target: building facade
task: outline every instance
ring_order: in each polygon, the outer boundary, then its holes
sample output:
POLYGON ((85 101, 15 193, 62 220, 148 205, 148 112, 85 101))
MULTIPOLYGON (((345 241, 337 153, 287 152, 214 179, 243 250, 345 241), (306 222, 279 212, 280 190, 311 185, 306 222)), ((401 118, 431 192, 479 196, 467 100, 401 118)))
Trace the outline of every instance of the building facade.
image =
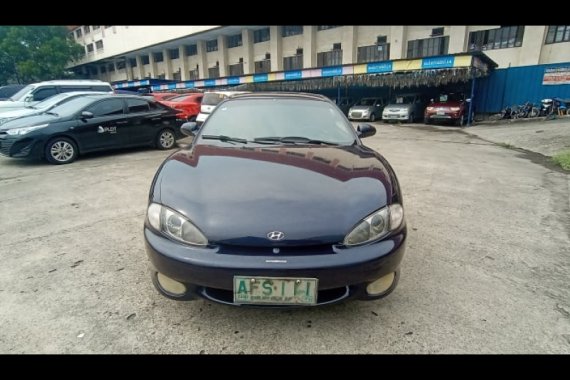
POLYGON ((112 82, 141 80, 146 78, 179 81, 212 79, 236 76, 390 60, 410 59, 478 51, 482 51, 502 68, 570 62, 570 25, 554 26, 539 25, 523 26, 339 26, 332 25, 296 26, 103 26, 84 25, 71 28, 70 32, 75 40, 85 47, 85 57, 70 65, 79 76, 112 82))

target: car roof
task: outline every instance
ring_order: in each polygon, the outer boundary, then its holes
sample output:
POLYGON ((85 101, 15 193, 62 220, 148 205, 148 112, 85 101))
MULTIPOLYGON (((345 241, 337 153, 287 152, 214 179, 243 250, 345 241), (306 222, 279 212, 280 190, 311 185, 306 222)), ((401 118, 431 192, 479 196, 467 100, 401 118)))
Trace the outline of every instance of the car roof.
POLYGON ((231 99, 258 99, 277 98, 286 99, 284 98, 293 99, 299 99, 316 100, 330 102, 332 101, 324 95, 308 93, 296 92, 256 92, 254 93, 245 93, 233 96, 231 99))
POLYGON ((45 85, 108 85, 110 88, 111 86, 108 82, 104 82, 99 80, 51 80, 49 81, 45 81, 33 83, 32 85, 38 87, 36 86, 45 85))

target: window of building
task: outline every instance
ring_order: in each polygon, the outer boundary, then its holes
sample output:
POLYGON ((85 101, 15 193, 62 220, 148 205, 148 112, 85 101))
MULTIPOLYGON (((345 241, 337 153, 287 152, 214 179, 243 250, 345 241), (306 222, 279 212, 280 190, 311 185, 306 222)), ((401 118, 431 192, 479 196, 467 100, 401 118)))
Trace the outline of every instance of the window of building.
POLYGON ((162 52, 156 52, 158 53, 153 53, 153 57, 155 62, 162 62, 164 61, 164 57, 162 52))
POLYGON ((109 72, 113 72, 115 71, 115 67, 113 63, 112 63, 108 65, 108 70, 109 72))
POLYGON ((243 67, 243 63, 240 62, 240 63, 229 65, 229 74, 230 76, 234 76, 243 75, 244 73, 243 67))
POLYGON ((570 41, 570 25, 558 25, 554 26, 550 26, 549 25, 545 44, 549 44, 562 42, 566 42, 570 41))
POLYGON ((137 60, 134 58, 129 58, 131 68, 132 67, 137 67, 137 60))
POLYGON ((377 43, 378 45, 387 43, 387 36, 383 35, 379 35, 381 36, 377 36, 377 43))
POLYGON ((125 69, 126 65, 125 61, 123 60, 119 61, 118 61, 116 65, 118 70, 120 70, 125 69))
POLYGON ((490 50, 506 48, 518 47, 522 46, 524 30, 524 26, 507 26, 499 28, 474 32, 470 32, 469 37, 469 44, 468 51, 481 50, 490 50))
POLYGON ((444 35, 444 27, 439 27, 437 28, 433 28, 432 30, 431 37, 442 36, 444 35))
POLYGON ((166 75, 164 72, 163 74, 159 74, 157 77, 157 79, 161 79, 162 80, 166 79, 166 75))
POLYGON ((209 78, 218 78, 219 76, 219 66, 215 66, 215 67, 208 68, 208 72, 209 78))
POLYGON ((213 39, 215 40, 210 40, 206 42, 206 51, 209 52, 217 51, 218 49, 218 43, 217 39, 213 39))
POLYGON ((261 29, 254 31, 254 43, 258 43, 262 42, 267 41, 270 39, 270 28, 263 28, 265 29, 261 29))
POLYGON ((357 54, 357 62, 360 63, 379 61, 389 60, 390 54, 390 43, 381 43, 380 44, 358 47, 357 54))
POLYGON ((76 37, 79 38, 82 36, 82 32, 81 28, 79 28, 74 32, 76 33, 76 37))
POLYGON ((232 48, 240 46, 242 46, 242 34, 238 34, 230 36, 229 36, 227 40, 228 48, 232 48))
POLYGON ((93 53, 94 49, 94 47, 92 43, 87 45, 86 44, 87 52, 89 53, 93 53))
POLYGON ((175 48, 177 49, 169 49, 168 51, 170 60, 171 59, 178 59, 179 57, 179 49, 175 48))
POLYGON ((342 64, 342 50, 331 50, 333 51, 323 52, 317 53, 317 66, 319 67, 334 66, 342 64))
POLYGON ((286 37, 291 36, 303 34, 303 26, 282 26, 282 37, 286 37))
POLYGON ((93 26, 93 28, 92 26, 93 30, 97 30, 100 29, 100 26, 93 26))
POLYGON ((321 31, 336 28, 341 26, 339 25, 317 25, 317 31, 321 31))
POLYGON ((96 49, 98 50, 103 49, 103 41, 101 40, 99 40, 95 42, 96 49))
POLYGON ((90 33, 90 27, 88 26, 84 26, 84 34, 86 34, 90 33))
POLYGON ((107 28, 110 28, 112 26, 109 25, 107 25, 103 27, 107 28))
POLYGON ((291 56, 283 58, 283 67, 285 71, 292 70, 298 70, 303 68, 303 55, 301 54, 299 55, 291 56))
POLYGON ((127 106, 129 113, 132 113, 145 112, 149 111, 149 104, 146 100, 138 99, 127 99, 127 106))
POLYGON ((438 37, 414 40, 408 42, 407 58, 416 58, 434 56, 440 55, 444 55, 448 53, 449 37, 448 35, 443 37, 438 37))
POLYGON ((148 65, 150 62, 149 56, 147 55, 143 55, 142 57, 141 55, 141 60, 143 65, 148 65))
POLYGON ((188 56, 192 56, 197 55, 197 45, 195 44, 193 45, 187 45, 186 48, 186 55, 188 56))
POLYGON ((180 81, 181 79, 181 72, 179 71, 173 73, 173 78, 171 78, 175 81, 180 81))
POLYGON ((271 71, 271 60, 269 59, 265 59, 267 60, 255 61, 254 65, 255 73, 267 73, 271 71))
POLYGON ((107 66, 103 65, 101 66, 100 67, 100 72, 102 73, 106 73, 107 69, 106 71, 106 67, 107 66))
POLYGON ((199 79, 199 71, 197 67, 196 69, 190 70, 189 73, 189 80, 195 80, 199 79))
POLYGON ((89 112, 93 113, 94 117, 102 117, 106 116, 123 114, 123 104, 122 100, 118 99, 108 99, 110 100, 105 100, 98 103, 88 109, 89 112))

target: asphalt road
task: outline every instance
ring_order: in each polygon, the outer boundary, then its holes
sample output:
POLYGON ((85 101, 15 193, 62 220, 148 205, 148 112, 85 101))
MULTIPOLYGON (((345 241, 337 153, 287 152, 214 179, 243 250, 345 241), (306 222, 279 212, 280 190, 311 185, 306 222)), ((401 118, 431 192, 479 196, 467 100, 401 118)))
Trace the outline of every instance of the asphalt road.
POLYGON ((408 246, 398 288, 386 299, 375 302, 353 302, 321 308, 283 311, 233 308, 204 301, 181 303, 162 298, 154 289, 148 276, 142 229, 149 185, 158 166, 170 152, 143 149, 87 156, 70 165, 59 166, 0 158, 0 353, 445 353, 570 353, 570 214, 569 195, 570 175, 552 169, 526 155, 453 130, 439 130, 419 125, 415 127, 379 125, 379 133, 364 141, 385 155, 394 167, 402 185, 409 232, 408 246))

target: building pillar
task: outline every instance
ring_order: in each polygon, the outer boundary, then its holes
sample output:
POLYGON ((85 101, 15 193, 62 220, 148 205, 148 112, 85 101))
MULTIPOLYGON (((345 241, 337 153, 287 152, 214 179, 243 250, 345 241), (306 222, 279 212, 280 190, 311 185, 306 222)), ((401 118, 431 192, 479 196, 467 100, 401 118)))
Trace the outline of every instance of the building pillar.
MULTIPOLYGON (((541 54, 547 28, 547 26, 541 25, 526 25, 524 28, 523 43, 520 49, 518 66, 536 65, 540 63, 541 54)), ((514 66, 516 64, 516 60, 513 63, 514 66)))
POLYGON ((461 53, 467 51, 467 26, 456 25, 450 27, 449 36, 449 44, 448 53, 451 54, 461 53))
POLYGON ((244 74, 254 74, 254 65, 253 42, 253 31, 248 29, 242 29, 243 59, 244 57, 243 68, 244 74))
POLYGON ((154 54, 153 52, 150 52, 149 55, 150 77, 151 78, 157 78, 157 66, 155 61, 154 54))
POLYGON ((227 38, 223 35, 219 35, 217 41, 218 39, 218 52, 219 60, 218 58, 219 66, 219 73, 220 77, 224 77, 228 75, 228 65, 227 63, 228 59, 227 38))
POLYGON ((127 57, 125 59, 125 69, 126 73, 127 81, 132 81, 133 79, 133 75, 131 63, 131 59, 127 57))
POLYGON ((406 58, 407 49, 406 26, 390 26, 390 60, 406 58))
POLYGON ((165 68, 165 79, 167 79, 172 80, 173 78, 172 59, 171 61, 169 49, 163 49, 162 54, 163 52, 163 56, 165 68))
POLYGON ((179 58, 181 74, 181 81, 185 81, 189 80, 189 71, 188 60, 186 54, 186 49, 185 45, 181 45, 178 49, 179 49, 179 58))
POLYGON ((200 41, 197 41, 197 50, 199 61, 199 79, 204 79, 208 78, 208 73, 206 45, 206 41, 202 40, 198 40, 200 41))
POLYGON ((343 52, 342 64, 349 64, 356 63, 357 59, 357 26, 344 26, 342 37, 342 41, 341 41, 343 52))
POLYGON ((310 68, 315 67, 317 62, 316 41, 316 26, 307 25, 303 27, 303 68, 310 68))
MULTIPOLYGON (((97 78, 103 81, 107 81, 106 74, 105 77, 101 71, 101 65, 96 65, 97 69, 97 78)), ((88 69, 89 77, 91 76, 88 69)))
POLYGON ((271 71, 283 71, 283 66, 282 43, 281 26, 270 26, 270 44, 271 66, 271 71))
POLYGON ((139 80, 145 77, 145 71, 141 56, 139 55, 138 55, 135 57, 137 65, 138 78, 139 80))

